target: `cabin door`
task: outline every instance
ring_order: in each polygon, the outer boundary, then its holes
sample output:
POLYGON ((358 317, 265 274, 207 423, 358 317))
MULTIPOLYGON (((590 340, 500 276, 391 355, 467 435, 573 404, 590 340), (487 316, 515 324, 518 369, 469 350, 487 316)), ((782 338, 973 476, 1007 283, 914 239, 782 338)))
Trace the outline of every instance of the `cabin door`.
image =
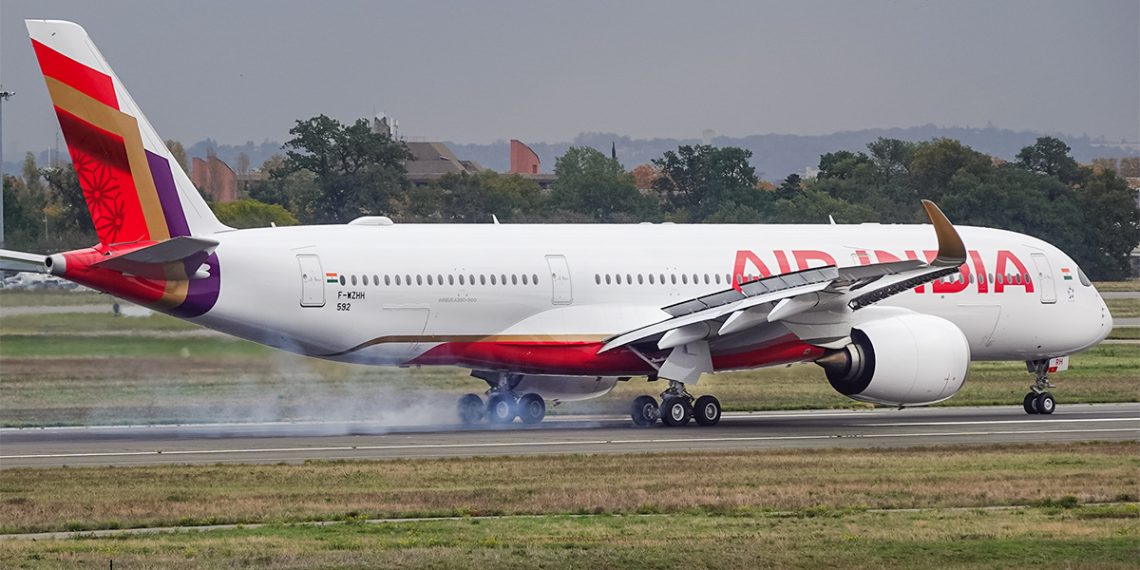
POLYGON ((300 270, 302 287, 300 303, 302 307, 322 307, 325 303, 324 287, 325 279, 318 256, 309 254, 297 255, 300 270))

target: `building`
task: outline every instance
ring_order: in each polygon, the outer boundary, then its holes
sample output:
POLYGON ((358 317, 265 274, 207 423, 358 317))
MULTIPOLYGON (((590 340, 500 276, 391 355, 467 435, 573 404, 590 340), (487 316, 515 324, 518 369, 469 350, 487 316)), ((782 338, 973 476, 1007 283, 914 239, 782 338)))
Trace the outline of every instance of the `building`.
POLYGON ((208 156, 206 160, 196 157, 192 159, 191 182, 212 201, 224 203, 232 202, 239 199, 239 188, 237 176, 229 166, 215 156, 208 156))
POLYGON ((438 180, 446 174, 458 174, 463 173, 476 174, 483 171, 483 167, 474 161, 461 161, 443 142, 405 142, 414 159, 404 163, 408 178, 415 184, 422 185, 434 180, 438 180))

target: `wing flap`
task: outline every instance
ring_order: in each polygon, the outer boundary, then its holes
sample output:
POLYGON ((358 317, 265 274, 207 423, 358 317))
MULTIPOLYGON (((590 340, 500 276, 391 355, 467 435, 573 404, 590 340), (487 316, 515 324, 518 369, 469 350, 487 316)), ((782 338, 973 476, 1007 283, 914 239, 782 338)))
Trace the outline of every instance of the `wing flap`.
POLYGON ((8 250, 0 250, 0 271, 26 272, 37 273, 50 273, 45 263, 45 256, 8 250))

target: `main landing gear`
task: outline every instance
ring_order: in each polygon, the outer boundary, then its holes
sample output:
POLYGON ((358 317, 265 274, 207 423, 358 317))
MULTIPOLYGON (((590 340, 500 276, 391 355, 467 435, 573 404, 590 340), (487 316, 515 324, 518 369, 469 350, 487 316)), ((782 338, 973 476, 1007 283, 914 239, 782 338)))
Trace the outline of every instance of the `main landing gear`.
POLYGON ((490 424, 504 425, 511 424, 517 416, 524 424, 536 424, 542 422, 546 412, 546 404, 542 397, 535 393, 517 394, 513 389, 522 380, 520 375, 505 373, 494 374, 474 371, 472 375, 485 380, 491 387, 487 392, 486 404, 478 394, 466 394, 459 399, 457 407, 458 416, 463 424, 472 425, 481 422, 485 417, 490 424))
POLYGON ((669 388, 660 394, 661 400, 660 405, 653 397, 646 395, 640 396, 633 401, 631 408, 631 417, 636 425, 645 427, 653 425, 660 419, 663 425, 670 427, 681 427, 687 425, 691 419, 695 419, 698 424, 704 426, 716 425, 721 417, 721 405, 715 397, 708 395, 695 398, 687 392, 684 384, 671 380, 669 388))
POLYGON ((1024 410, 1029 414, 1053 414, 1056 404, 1054 397, 1046 389, 1055 388, 1049 381, 1047 375, 1050 360, 1046 359, 1026 362, 1036 376, 1036 380, 1029 393, 1025 397, 1023 401, 1024 410))

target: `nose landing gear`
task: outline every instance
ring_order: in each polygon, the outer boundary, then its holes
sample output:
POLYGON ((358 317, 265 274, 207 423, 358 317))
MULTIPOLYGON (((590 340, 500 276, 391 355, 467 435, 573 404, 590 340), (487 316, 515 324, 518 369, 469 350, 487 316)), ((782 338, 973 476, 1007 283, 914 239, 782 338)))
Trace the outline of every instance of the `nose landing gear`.
POLYGON ((716 425, 721 417, 721 405, 715 397, 707 395, 695 398, 687 392, 684 384, 671 380, 669 388, 660 394, 661 402, 659 407, 654 397, 643 395, 635 399, 631 407, 631 417, 636 425, 644 427, 654 425, 659 418, 663 425, 670 427, 681 427, 687 425, 691 419, 695 419, 698 424, 704 426, 716 425))
POLYGON ((1055 398, 1046 390, 1057 387, 1050 383, 1047 376, 1048 372, 1049 360, 1028 361, 1027 365, 1036 376, 1035 383, 1023 400, 1023 407, 1027 414, 1041 414, 1048 415, 1054 412, 1056 405, 1055 398))

